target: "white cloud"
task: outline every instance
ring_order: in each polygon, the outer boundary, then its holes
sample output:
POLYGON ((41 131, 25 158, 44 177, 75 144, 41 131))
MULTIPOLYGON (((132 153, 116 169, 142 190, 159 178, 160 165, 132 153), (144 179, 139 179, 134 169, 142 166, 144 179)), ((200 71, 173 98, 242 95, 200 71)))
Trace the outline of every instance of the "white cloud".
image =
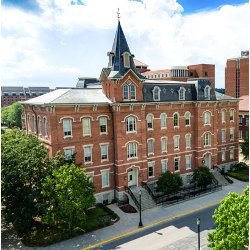
POLYGON ((21 10, 8 7, 2 7, 3 52, 2 83, 7 84, 24 84, 28 82, 40 83, 41 81, 49 83, 53 81, 58 85, 66 84, 74 87, 78 76, 99 76, 101 68, 107 65, 106 51, 111 49, 117 23, 117 9, 120 8, 122 26, 125 33, 132 53, 140 60, 148 64, 151 69, 161 69, 176 65, 183 65, 203 63, 216 64, 216 85, 224 88, 224 70, 226 59, 240 55, 240 51, 248 48, 249 42, 249 35, 247 31, 248 21, 248 4, 237 6, 226 5, 219 9, 190 15, 182 15, 183 8, 174 0, 146 0, 142 2, 122 0, 85 0, 83 5, 70 5, 71 1, 59 0, 52 1, 48 0, 38 0, 43 13, 27 13, 21 10))

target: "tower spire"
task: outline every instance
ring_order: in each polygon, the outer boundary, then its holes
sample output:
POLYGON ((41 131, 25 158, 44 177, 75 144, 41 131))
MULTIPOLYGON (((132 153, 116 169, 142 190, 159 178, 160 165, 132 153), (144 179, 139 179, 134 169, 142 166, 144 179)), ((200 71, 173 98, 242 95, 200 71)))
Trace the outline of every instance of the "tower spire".
POLYGON ((119 7, 117 13, 118 23, 120 20, 120 16, 119 7))

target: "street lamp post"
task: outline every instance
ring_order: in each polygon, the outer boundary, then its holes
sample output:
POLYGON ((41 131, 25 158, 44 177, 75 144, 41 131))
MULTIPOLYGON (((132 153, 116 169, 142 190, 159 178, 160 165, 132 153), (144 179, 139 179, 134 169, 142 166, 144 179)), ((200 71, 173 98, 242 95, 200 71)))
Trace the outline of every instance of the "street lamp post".
POLYGON ((198 250, 200 250, 200 218, 197 218, 198 234, 198 250))
POLYGON ((142 193, 140 189, 139 193, 140 205, 140 216, 139 227, 143 227, 141 216, 141 197, 142 193))

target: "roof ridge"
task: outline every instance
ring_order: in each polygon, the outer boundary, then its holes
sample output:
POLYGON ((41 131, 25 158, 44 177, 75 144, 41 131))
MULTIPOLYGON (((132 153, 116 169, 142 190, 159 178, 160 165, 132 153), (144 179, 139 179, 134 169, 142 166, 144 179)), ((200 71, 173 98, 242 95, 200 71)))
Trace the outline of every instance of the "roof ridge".
MULTIPOLYGON (((60 97, 61 97, 66 94, 69 90, 72 90, 70 89, 65 89, 68 91, 66 91, 61 95, 57 97, 54 97, 56 98, 50 101, 51 102, 53 102, 60 97)), ((63 89, 57 89, 60 90, 65 90, 63 89)), ((49 93, 55 92, 53 91, 49 93)), ((55 89, 55 91, 56 91, 56 90, 55 89)))

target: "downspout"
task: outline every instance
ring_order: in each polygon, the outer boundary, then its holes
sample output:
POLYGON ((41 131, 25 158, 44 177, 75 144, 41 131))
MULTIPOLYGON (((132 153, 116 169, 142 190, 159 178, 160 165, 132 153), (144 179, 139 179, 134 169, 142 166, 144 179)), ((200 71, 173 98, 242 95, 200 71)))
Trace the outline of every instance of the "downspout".
POLYGON ((38 132, 37 119, 37 115, 35 111, 34 110, 34 106, 32 106, 32 110, 34 114, 35 118, 36 130, 36 135, 38 138, 38 132))
POLYGON ((115 202, 117 202, 116 189, 117 185, 116 176, 116 160, 115 153, 116 155, 115 144, 115 140, 114 125, 114 118, 113 113, 112 106, 109 106, 110 111, 112 118, 111 117, 112 121, 112 125, 113 139, 112 137, 113 141, 113 158, 114 166, 113 164, 114 170, 114 198, 115 202))

